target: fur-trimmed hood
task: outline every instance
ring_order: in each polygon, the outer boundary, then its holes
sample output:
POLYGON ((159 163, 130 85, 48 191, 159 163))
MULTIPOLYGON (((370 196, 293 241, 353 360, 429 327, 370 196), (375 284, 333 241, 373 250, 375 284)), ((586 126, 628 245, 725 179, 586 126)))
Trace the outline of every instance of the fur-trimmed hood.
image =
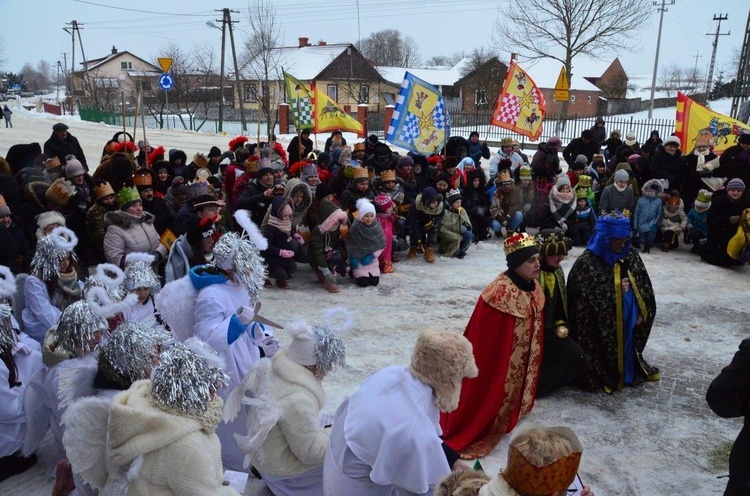
POLYGON ((644 192, 647 190, 652 189, 656 191, 656 198, 660 198, 664 191, 662 183, 659 179, 650 179, 643 184, 641 191, 644 192))
POLYGON ((311 206, 313 199, 312 192, 308 184, 297 178, 292 178, 287 183, 284 195, 285 197, 293 199, 296 194, 301 191, 303 194, 302 210, 307 210, 311 206))
POLYGON ((108 212, 104 215, 104 223, 105 229, 111 225, 115 225, 123 229, 127 230, 135 223, 142 223, 153 224, 155 216, 148 212, 144 211, 143 215, 140 219, 124 211, 117 210, 108 212))
POLYGON ((24 190, 24 195, 28 201, 42 211, 47 211, 48 209, 45 197, 45 193, 51 184, 41 181, 32 181, 27 184, 24 190))
POLYGON ((474 359, 472 345, 465 337, 457 333, 449 331, 423 331, 418 338, 413 351, 409 371, 422 382, 433 388, 435 399, 435 405, 443 412, 452 412, 458 407, 462 381, 466 377, 470 378, 477 377, 478 370, 474 359))

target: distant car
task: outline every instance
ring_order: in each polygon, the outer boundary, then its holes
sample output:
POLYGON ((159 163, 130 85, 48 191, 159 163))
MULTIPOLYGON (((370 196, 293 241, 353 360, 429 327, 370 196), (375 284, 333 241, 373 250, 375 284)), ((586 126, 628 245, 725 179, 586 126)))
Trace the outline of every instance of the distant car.
POLYGON ((47 93, 43 90, 37 90, 32 93, 36 96, 38 96, 46 94, 47 93))
POLYGON ((33 92, 27 91, 22 91, 20 94, 21 97, 26 98, 35 96, 33 92))

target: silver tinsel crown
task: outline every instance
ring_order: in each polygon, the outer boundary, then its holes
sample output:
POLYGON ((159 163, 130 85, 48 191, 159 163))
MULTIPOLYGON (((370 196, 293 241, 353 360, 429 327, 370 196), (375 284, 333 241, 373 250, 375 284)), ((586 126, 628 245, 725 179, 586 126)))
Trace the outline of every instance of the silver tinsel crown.
POLYGON ((173 409, 185 414, 200 414, 205 412, 209 401, 214 393, 228 384, 228 378, 220 366, 221 358, 204 343, 194 337, 182 343, 177 343, 162 355, 160 363, 153 369, 152 378, 151 395, 155 403, 169 409, 173 409))
POLYGON ((153 297, 160 291, 161 287, 160 281, 152 269, 150 264, 143 261, 135 261, 128 264, 125 269, 125 290, 128 292, 141 288, 149 288, 153 297))
POLYGON ((63 349, 68 352, 76 354, 80 351, 87 352, 93 350, 88 341, 93 339, 96 332, 106 333, 108 329, 107 321, 103 318, 96 315, 91 309, 85 300, 79 300, 66 308, 63 312, 53 332, 55 336, 57 344, 63 349))
POLYGON ((148 379, 151 375, 154 362, 158 362, 161 345, 169 340, 170 336, 166 331, 149 327, 136 323, 123 323, 118 326, 100 352, 100 361, 104 360, 120 375, 128 378, 131 383, 143 379, 148 379))
MULTIPOLYGON (((353 326, 354 322, 352 314, 342 307, 332 307, 325 312, 323 324, 309 326, 303 321, 295 322, 285 326, 286 331, 292 334, 293 338, 310 333, 314 334, 316 376, 321 379, 330 372, 336 365, 345 366, 345 345, 339 334, 349 331, 353 326)), ((290 347, 294 345, 294 341, 290 347)))
POLYGON ((75 252, 73 250, 77 244, 78 240, 75 234, 68 228, 61 226, 52 230, 51 233, 38 240, 36 250, 31 263, 35 275, 46 282, 59 275, 59 268, 60 262, 70 255, 73 261, 77 260, 75 252))
POLYGON ((15 338, 11 323, 12 308, 8 304, 2 303, 0 306, 0 353, 4 354, 10 352, 15 345, 15 338))
POLYGON ((214 261, 210 263, 220 269, 232 271, 236 280, 242 284, 248 292, 251 301, 258 301, 260 290, 263 286, 266 275, 264 261, 259 251, 251 241, 234 232, 229 232, 224 234, 218 239, 213 248, 214 261))

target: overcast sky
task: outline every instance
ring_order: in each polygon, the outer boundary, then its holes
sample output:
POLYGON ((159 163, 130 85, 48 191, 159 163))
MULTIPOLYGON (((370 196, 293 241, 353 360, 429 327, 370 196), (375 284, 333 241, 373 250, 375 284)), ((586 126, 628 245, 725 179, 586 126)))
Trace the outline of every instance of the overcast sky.
MULTIPOLYGON (((130 0, 123 2, 108 0, 0 0, 1 35, 5 41, 5 70, 16 72, 27 62, 35 64, 41 60, 48 60, 54 67, 65 51, 70 62, 71 36, 63 31, 66 22, 76 20, 83 25, 82 36, 86 57, 90 59, 108 55, 112 45, 152 61, 171 42, 191 50, 196 44, 209 45, 220 51, 220 31, 207 27, 205 23, 222 17, 212 9, 226 7, 241 11, 235 15, 237 43, 241 44, 248 26, 245 16, 247 2, 239 0, 220 2, 200 0, 130 0)), ((299 36, 306 36, 313 42, 354 42, 382 29, 395 28, 414 37, 418 43, 423 61, 434 55, 448 55, 459 50, 469 51, 478 46, 489 46, 500 2, 487 0, 359 0, 359 24, 357 13, 357 2, 353 0, 273 0, 285 45, 295 45, 299 36)), ((697 63, 705 75, 710 63, 713 37, 705 34, 716 32, 715 14, 728 14, 729 18, 721 23, 721 32, 732 34, 720 37, 715 74, 724 67, 730 79, 737 69, 730 67, 733 51, 740 50, 750 7, 748 0, 676 0, 664 17, 660 66, 675 62, 684 67, 692 67, 697 63)), ((652 74, 658 26, 658 9, 654 7, 644 13, 644 27, 640 35, 642 48, 638 53, 614 49, 605 59, 609 61, 618 55, 629 75, 652 74)), ((581 70, 589 64, 582 60, 575 64, 581 70)), ((80 49, 76 46, 76 59, 80 61, 80 49)))

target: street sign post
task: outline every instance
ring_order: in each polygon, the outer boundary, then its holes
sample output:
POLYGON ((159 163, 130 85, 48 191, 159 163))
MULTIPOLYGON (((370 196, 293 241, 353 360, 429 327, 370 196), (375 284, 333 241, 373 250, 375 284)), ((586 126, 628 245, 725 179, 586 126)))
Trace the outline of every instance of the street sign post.
POLYGON ((561 71, 559 75, 555 86, 554 99, 556 101, 568 101, 570 98, 570 85, 568 77, 565 66, 562 66, 561 71))
POLYGON ((171 74, 165 73, 160 76, 158 81, 159 85, 163 90, 167 91, 173 88, 175 83, 174 79, 171 74))
POLYGON ((164 73, 168 73, 171 67, 173 59, 171 58, 157 58, 157 60, 164 73))

